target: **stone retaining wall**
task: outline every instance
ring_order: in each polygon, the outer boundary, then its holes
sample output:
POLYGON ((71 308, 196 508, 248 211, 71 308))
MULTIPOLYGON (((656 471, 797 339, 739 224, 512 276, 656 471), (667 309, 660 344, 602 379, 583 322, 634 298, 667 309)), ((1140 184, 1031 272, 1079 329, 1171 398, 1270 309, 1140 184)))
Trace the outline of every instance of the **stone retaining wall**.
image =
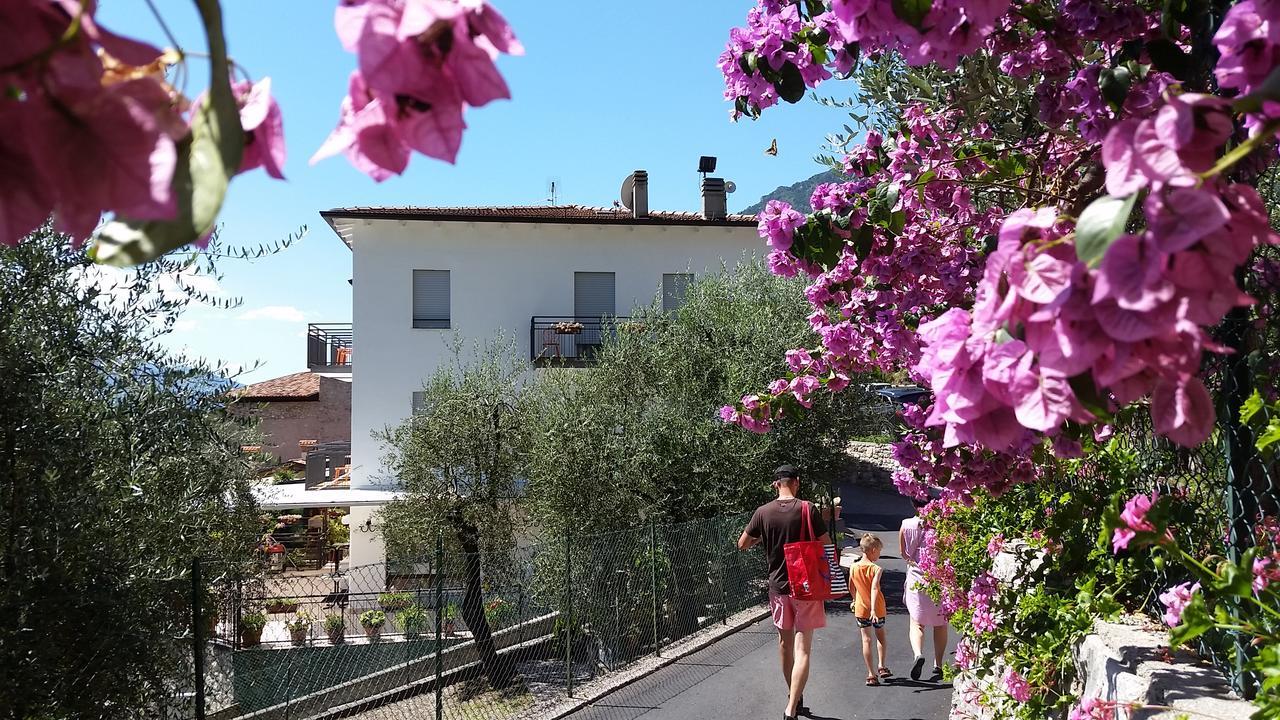
POLYGON ((849 483, 857 486, 872 487, 879 489, 893 489, 892 475, 898 466, 892 455, 892 446, 887 443, 879 443, 856 441, 851 441, 846 451, 851 459, 850 468, 846 477, 849 483))

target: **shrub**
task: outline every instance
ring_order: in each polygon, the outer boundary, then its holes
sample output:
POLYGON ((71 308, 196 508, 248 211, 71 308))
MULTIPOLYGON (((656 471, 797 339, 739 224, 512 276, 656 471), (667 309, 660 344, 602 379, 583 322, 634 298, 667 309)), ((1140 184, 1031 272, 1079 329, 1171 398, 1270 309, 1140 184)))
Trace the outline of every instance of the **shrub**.
POLYGON ((240 622, 240 626, 245 630, 252 632, 261 632, 267 623, 268 617, 266 613, 261 611, 255 611, 243 615, 240 622))
POLYGON ((378 610, 370 610, 362 613, 359 617, 360 624, 365 628, 370 629, 381 628, 385 623, 387 618, 385 612, 378 610))
POLYGON ((389 612, 394 612, 402 610, 410 606, 413 602, 413 594, 406 592, 389 592, 378 595, 378 603, 383 610, 389 612))

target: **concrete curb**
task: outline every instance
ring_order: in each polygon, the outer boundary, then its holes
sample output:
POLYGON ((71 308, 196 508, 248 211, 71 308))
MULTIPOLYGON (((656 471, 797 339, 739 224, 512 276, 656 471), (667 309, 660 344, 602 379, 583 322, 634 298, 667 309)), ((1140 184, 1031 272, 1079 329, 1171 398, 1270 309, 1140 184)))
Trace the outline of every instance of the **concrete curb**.
POLYGON ((623 671, 605 676, 590 682, 581 689, 588 693, 587 698, 576 698, 556 706, 543 710, 545 720, 559 720, 684 658, 708 647, 718 641, 752 626, 770 615, 768 607, 758 607, 739 612, 730 618, 727 624, 710 626, 666 648, 662 656, 637 662, 634 666, 623 671))

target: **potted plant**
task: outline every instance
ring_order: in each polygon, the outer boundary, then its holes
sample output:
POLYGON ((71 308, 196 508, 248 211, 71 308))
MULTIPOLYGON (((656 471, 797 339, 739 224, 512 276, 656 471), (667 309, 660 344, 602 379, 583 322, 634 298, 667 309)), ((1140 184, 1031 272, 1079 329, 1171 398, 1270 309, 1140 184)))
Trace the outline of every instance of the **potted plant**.
POLYGON ((267 622, 268 615, 264 612, 256 611, 254 612, 246 613, 241 619, 242 646, 246 648, 257 646, 261 641, 261 636, 267 622))
POLYGON ((511 620, 515 613, 515 609, 511 604, 498 596, 486 604, 484 610, 486 618, 492 630, 498 630, 511 624, 511 620))
POLYGON ((394 613, 409 607, 413 601, 413 594, 406 592, 388 592, 379 594, 378 601, 381 608, 388 613, 394 613))
POLYGON ((331 644, 335 645, 343 643, 345 638, 345 619, 342 613, 329 613, 324 620, 324 625, 325 631, 331 644))
POLYGON ((301 603, 300 599, 294 598, 274 598, 266 602, 266 611, 269 613, 285 613, 292 614, 297 611, 301 603))
POLYGON ((304 645, 308 637, 311 626, 312 618, 306 611, 300 610, 292 617, 284 622, 289 631, 291 641, 293 645, 298 646, 304 645))
POLYGON ((455 603, 449 603, 442 609, 443 630, 446 635, 453 635, 456 629, 456 620, 459 608, 455 603))
POLYGON ((574 321, 560 321, 553 325, 554 332, 558 334, 571 335, 579 334, 583 331, 584 327, 582 323, 574 321))
POLYGON ((425 609, 415 604, 407 607, 398 614, 397 619, 404 631, 407 640, 418 639, 421 635, 423 630, 428 627, 429 615, 425 609))
POLYGON ((384 611, 380 610, 370 610, 363 613, 359 616, 360 623, 370 641, 375 641, 379 639, 382 628, 386 621, 386 615, 384 611))

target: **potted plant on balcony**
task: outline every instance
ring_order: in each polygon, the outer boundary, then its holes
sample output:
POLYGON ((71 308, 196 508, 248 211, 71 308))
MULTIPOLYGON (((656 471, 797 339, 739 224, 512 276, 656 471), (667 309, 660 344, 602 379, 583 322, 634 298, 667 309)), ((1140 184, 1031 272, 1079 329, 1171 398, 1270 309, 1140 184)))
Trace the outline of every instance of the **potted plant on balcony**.
POLYGON ((271 613, 285 613, 292 614, 297 611, 301 603, 299 599, 295 598, 272 598, 266 602, 266 612, 271 613))
POLYGON ((359 621, 366 635, 371 642, 376 641, 380 638, 382 628, 386 621, 386 615, 384 611, 380 610, 371 610, 363 612, 359 617, 359 621))
POLYGON ((345 619, 342 613, 329 613, 324 620, 324 629, 331 644, 335 645, 343 643, 345 639, 345 619))
POLYGON ((301 646, 305 644, 310 632, 312 621, 310 614, 303 610, 298 610, 294 616, 285 622, 290 634, 291 643, 295 646, 301 646))
POLYGON ((379 594, 378 599, 379 606, 387 613, 394 613, 409 607, 413 602, 413 594, 406 592, 389 592, 379 594))
POLYGON ((419 638, 428 625, 430 617, 427 611, 419 605, 414 604, 407 607, 398 614, 397 619, 404 631, 406 639, 413 640, 419 638))
POLYGON ((257 646, 261 641, 261 636, 268 619, 266 612, 256 611, 244 614, 240 622, 242 638, 242 646, 246 648, 257 646))
POLYGON ((561 321, 556 323, 552 326, 555 333, 566 335, 574 335, 579 334, 583 331, 584 327, 582 323, 575 321, 561 321))

